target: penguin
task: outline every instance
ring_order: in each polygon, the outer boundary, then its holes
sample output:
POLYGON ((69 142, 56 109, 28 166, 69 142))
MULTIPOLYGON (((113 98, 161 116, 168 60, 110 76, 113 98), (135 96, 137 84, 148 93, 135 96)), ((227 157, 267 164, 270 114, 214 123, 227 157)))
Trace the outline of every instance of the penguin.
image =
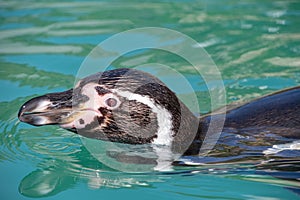
POLYGON ((123 68, 96 73, 80 80, 75 87, 63 92, 51 93, 36 97, 24 103, 19 110, 18 117, 20 121, 36 126, 51 125, 58 125, 65 129, 88 138, 135 145, 150 144, 170 147, 171 151, 185 155, 197 155, 207 134, 213 134, 209 126, 211 120, 225 119, 221 132, 233 131, 239 133, 268 134, 270 133, 295 140, 300 139, 300 86, 295 87, 280 91, 231 108, 224 112, 216 111, 197 118, 162 81, 150 74, 139 70, 123 68))

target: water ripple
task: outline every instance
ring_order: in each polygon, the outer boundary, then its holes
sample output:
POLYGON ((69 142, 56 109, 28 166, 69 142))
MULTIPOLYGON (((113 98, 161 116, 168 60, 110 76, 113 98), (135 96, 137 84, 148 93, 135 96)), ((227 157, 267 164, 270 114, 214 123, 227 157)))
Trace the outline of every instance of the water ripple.
MULTIPOLYGON (((286 188, 293 190, 299 189, 299 152, 285 150, 265 157, 261 152, 271 147, 272 143, 283 139, 272 136, 266 138, 271 144, 264 144, 257 138, 246 135, 229 134, 224 136, 210 156, 205 158, 188 158, 198 166, 175 166, 174 172, 134 174, 118 172, 106 166, 93 157, 83 145, 76 135, 54 126, 40 127, 36 128, 19 122, 16 116, 20 105, 35 94, 46 90, 51 92, 60 88, 72 87, 74 80, 73 76, 61 74, 74 74, 70 66, 79 66, 78 59, 70 62, 74 56, 84 57, 97 43, 118 32, 136 27, 153 26, 172 28, 188 35, 200 42, 198 47, 205 47, 218 66, 225 81, 229 102, 237 100, 252 99, 279 89, 299 84, 299 27, 299 3, 295 1, 227 1, 223 3, 211 1, 187 1, 149 2, 140 3, 132 2, 60 2, 25 2, 11 0, 1 2, 0 54, 2 58, 0 74, 1 81, 7 81, 8 88, 2 91, 1 99, 9 102, 1 102, 0 129, 0 163, 5 167, 12 163, 18 171, 25 166, 17 164, 22 161, 30 165, 30 172, 21 179, 19 190, 21 194, 31 197, 40 197, 53 196, 83 183, 92 189, 109 188, 151 188, 150 192, 164 195, 169 199, 175 196, 185 198, 256 199, 273 199, 278 193, 283 198, 292 199, 286 188), (13 90, 12 81, 19 90, 13 90), (63 55, 60 60, 57 54, 63 55)), ((153 63, 160 61, 186 74, 190 73, 191 65, 169 55, 157 52, 149 54, 133 54, 119 58, 114 64, 116 67, 129 65, 133 67, 149 62, 153 63)), ((210 103, 204 86, 198 97, 202 109, 210 103)), ((205 83, 193 81, 199 90, 205 83)), ((14 180, 10 179, 19 183, 20 179, 14 180)), ((5 179, 0 183, 7 183, 5 179)))
POLYGON ((72 156, 73 155, 80 151, 81 144, 79 140, 75 135, 62 130, 55 127, 49 129, 49 127, 45 129, 37 129, 33 127, 28 128, 28 126, 20 123, 16 117, 14 117, 4 122, 2 121, 0 125, 1 135, 1 144, 2 150, 0 156, 2 161, 7 160, 11 161, 20 160, 30 160, 35 163, 47 157, 53 159, 64 160, 73 162, 74 160, 72 156))

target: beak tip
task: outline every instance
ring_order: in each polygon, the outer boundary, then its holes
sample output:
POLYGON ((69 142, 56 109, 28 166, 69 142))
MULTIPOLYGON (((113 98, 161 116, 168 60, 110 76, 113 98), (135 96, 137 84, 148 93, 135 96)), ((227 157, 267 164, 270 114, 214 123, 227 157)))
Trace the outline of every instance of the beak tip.
POLYGON ((18 117, 20 121, 22 121, 22 117, 24 112, 25 106, 26 105, 22 105, 20 109, 19 108, 18 117))
POLYGON ((20 108, 18 114, 18 119, 22 122, 28 123, 32 125, 40 125, 35 123, 38 121, 39 121, 36 116, 33 115, 34 112, 38 112, 42 110, 39 107, 39 106, 43 101, 40 100, 44 100, 44 97, 36 97, 24 103, 20 108), (41 110, 38 110, 39 109, 41 110))
POLYGON ((35 97, 29 100, 22 105, 19 110, 18 115, 18 119, 22 122, 30 124, 36 126, 40 126, 54 124, 59 124, 67 111, 70 112, 70 108, 72 104, 72 94, 71 89, 67 91, 58 93, 51 93, 41 96, 35 97))

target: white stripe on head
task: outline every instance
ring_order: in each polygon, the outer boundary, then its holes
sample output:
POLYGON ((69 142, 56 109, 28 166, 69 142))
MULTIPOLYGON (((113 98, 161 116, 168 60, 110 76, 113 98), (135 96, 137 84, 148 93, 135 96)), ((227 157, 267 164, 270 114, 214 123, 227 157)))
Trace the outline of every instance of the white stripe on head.
POLYGON ((127 91, 121 91, 116 89, 117 90, 112 90, 119 95, 128 99, 129 100, 135 100, 148 106, 152 109, 153 112, 157 114, 158 127, 157 136, 158 137, 153 140, 152 144, 165 145, 171 146, 173 138, 172 129, 172 117, 169 111, 161 106, 156 104, 147 96, 145 96, 127 91))

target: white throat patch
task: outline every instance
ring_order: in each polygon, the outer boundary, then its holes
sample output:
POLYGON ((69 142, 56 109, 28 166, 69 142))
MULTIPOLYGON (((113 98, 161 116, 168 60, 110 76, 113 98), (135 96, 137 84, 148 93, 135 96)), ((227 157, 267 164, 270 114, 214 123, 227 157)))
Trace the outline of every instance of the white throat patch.
POLYGON ((135 100, 148 106, 152 109, 153 112, 157 114, 158 127, 157 136, 152 143, 153 144, 162 145, 166 145, 170 146, 172 143, 173 138, 172 127, 172 117, 169 111, 162 107, 162 106, 158 105, 147 96, 145 96, 137 94, 127 91, 113 90, 113 92, 117 93, 117 94, 130 100, 135 100))

